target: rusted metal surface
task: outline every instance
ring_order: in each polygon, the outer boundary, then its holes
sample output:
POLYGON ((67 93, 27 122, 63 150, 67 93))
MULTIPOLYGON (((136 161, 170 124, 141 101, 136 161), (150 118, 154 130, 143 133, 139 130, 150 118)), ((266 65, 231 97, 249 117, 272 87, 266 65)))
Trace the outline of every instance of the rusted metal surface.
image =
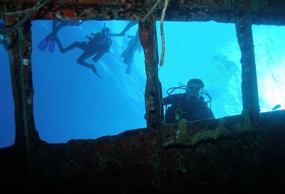
POLYGON ((163 125, 163 114, 162 95, 161 86, 160 82, 158 78, 158 53, 156 33, 156 29, 155 22, 149 21, 144 24, 140 23, 139 25, 140 37, 141 44, 144 50, 145 60, 147 79, 145 95, 146 107, 146 112, 147 126, 150 128, 158 128, 163 125))
MULTIPOLYGON (((13 93, 15 108, 16 135, 15 142, 16 145, 25 145, 31 140, 35 141, 39 140, 38 134, 35 129, 34 123, 33 110, 33 88, 32 79, 31 56, 32 49, 31 46, 31 24, 29 19, 25 24, 16 31, 6 34, 7 39, 9 56, 11 77, 12 81, 13 93)), ((6 20, 6 24, 9 25, 14 24, 16 18, 10 18, 6 20)))
MULTIPOLYGON (((15 109, 14 116, 15 114, 15 142, 14 149, 10 153, 15 161, 11 161, 11 165, 16 164, 13 162, 17 162, 17 166, 23 170, 16 171, 14 175, 22 178, 21 188, 25 191, 29 190, 31 175, 31 159, 32 155, 31 150, 32 146, 39 143, 40 139, 38 133, 35 128, 33 109, 33 92, 31 60, 31 54, 32 50, 31 43, 31 20, 28 20, 20 27, 16 31, 6 34, 6 40, 7 40, 12 83, 12 87, 15 109)), ((5 20, 6 25, 13 25, 17 19, 10 17, 5 20)))
MULTIPOLYGON (((107 193, 188 193, 189 189, 193 193, 241 193, 245 190, 260 193, 273 193, 284 193, 283 181, 285 177, 285 170, 284 166, 285 158, 284 154, 285 148, 285 123, 281 120, 285 120, 285 112, 263 113, 261 119, 262 130, 251 127, 246 133, 223 135, 216 138, 203 139, 196 145, 172 145, 161 150, 161 156, 164 160, 158 160, 156 155, 157 143, 156 138, 148 130, 142 129, 128 131, 114 137, 103 137, 96 140, 74 140, 64 144, 48 144, 42 143, 32 147, 32 164, 33 180, 31 186, 34 193, 50 193, 54 191, 65 193, 96 193, 100 191, 107 193)), ((7 193, 12 193, 23 191, 23 181, 28 178, 20 174, 25 168, 13 153, 13 148, 0 149, 0 174, 2 190, 8 188, 7 193)), ((219 126, 220 121, 211 120, 204 122, 188 123, 188 134, 194 136, 205 129, 212 130, 222 126, 233 132, 236 125, 242 126, 243 118, 236 116, 224 118, 224 122, 219 126)), ((167 134, 175 134, 178 126, 172 125, 162 127, 167 134)))
MULTIPOLYGON (((95 193, 101 190, 106 193, 241 193, 245 191, 270 193, 277 190, 284 194, 283 182, 285 173, 284 162, 285 123, 285 111, 263 114, 259 121, 262 128, 255 126, 241 116, 237 116, 191 123, 181 123, 164 126, 161 97, 161 88, 158 76, 158 62, 155 23, 152 19, 159 19, 161 11, 161 5, 149 21, 139 26, 141 42, 144 48, 147 78, 146 89, 146 116, 148 129, 142 129, 126 132, 117 136, 100 138, 96 140, 72 141, 65 144, 47 144, 40 141, 34 125, 33 110, 33 93, 31 63, 31 41, 30 20, 26 21, 17 31, 7 34, 8 41, 15 108, 16 130, 16 146, 0 150, 0 178, 4 181, 2 189, 8 189, 11 193, 27 191, 31 193, 50 193, 55 191, 65 193, 95 193), (270 180, 271 185, 266 184, 270 180)), ((255 115, 259 112, 254 55, 251 27, 251 23, 278 24, 285 24, 285 2, 278 0, 274 1, 266 0, 172 0, 167 11, 166 20, 206 21, 211 20, 222 22, 236 22, 237 34, 242 54, 243 76, 243 91, 244 111, 245 115, 255 115), (247 17, 241 17, 246 10, 247 17)), ((155 1, 151 0, 55 0, 33 13, 32 19, 136 19, 144 17, 155 1)), ((0 10, 3 11, 3 5, 8 5, 9 11, 31 8, 37 0, 16 1, 0 0, 0 10)), ((5 18, 7 26, 13 26, 21 17, 10 16, 5 18)))
POLYGON ((236 25, 236 32, 239 45, 241 52, 242 75, 242 85, 241 83, 242 92, 243 110, 243 114, 248 116, 253 119, 257 117, 259 113, 260 108, 259 107, 258 93, 257 80, 256 69, 254 49, 253 41, 251 17, 249 14, 246 13, 240 17, 237 21, 236 25))
MULTIPOLYGON (((235 18, 238 17, 241 11, 248 10, 252 16, 252 23, 257 24, 268 24, 285 25, 285 2, 281 0, 176 0, 172 0, 169 5, 165 19, 165 20, 194 21, 207 21, 212 20, 220 22, 235 22, 235 18)), ((130 19, 135 20, 144 17, 151 7, 155 2, 155 0, 104 0, 55 0, 33 14, 33 19, 53 19, 55 18, 62 19, 66 18, 71 19, 108 19, 125 20, 130 19)), ((25 7, 32 7, 37 1, 35 0, 31 0, 21 4, 22 1, 17 1, 17 9, 23 9, 25 8, 18 5, 25 5, 25 7)), ((9 4, 11 8, 10 10, 16 10, 11 1, 5 0, 1 0, 0 5, 9 4)), ((162 4, 154 14, 154 18, 159 21, 162 9, 162 4)))

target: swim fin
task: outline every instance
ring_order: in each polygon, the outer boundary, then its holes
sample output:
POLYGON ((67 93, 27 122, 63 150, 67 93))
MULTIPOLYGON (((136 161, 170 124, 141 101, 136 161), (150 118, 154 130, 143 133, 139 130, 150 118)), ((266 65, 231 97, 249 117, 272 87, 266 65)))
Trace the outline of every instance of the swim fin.
POLYGON ((49 38, 47 37, 43 39, 37 46, 38 49, 42 51, 46 50, 49 44, 49 38))
POLYGON ((98 77, 102 79, 102 78, 98 72, 97 71, 96 67, 93 65, 89 65, 91 66, 87 66, 90 68, 91 68, 91 69, 98 77))
POLYGON ((55 40, 51 38, 50 38, 48 46, 48 50, 50 53, 54 53, 55 49, 55 40))

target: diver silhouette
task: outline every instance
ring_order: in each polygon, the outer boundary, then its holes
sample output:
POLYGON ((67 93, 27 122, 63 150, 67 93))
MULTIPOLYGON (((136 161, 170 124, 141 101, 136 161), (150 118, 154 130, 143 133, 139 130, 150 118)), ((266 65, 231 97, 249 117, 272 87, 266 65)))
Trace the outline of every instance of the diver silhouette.
POLYGON ((42 51, 47 50, 52 53, 55 51, 55 37, 56 37, 58 32, 64 27, 69 26, 78 26, 82 24, 84 22, 81 20, 53 20, 52 23, 52 29, 51 33, 46 36, 36 47, 42 51))
MULTIPOLYGON (((131 67, 133 63, 134 56, 136 51, 142 47, 140 47, 139 34, 139 30, 137 30, 135 36, 127 36, 129 39, 127 47, 120 56, 123 58, 123 62, 127 65, 127 68, 125 72, 126 74, 130 74, 131 70, 131 67)), ((120 33, 114 34, 110 34, 110 36, 125 36, 126 32, 130 30, 133 26, 137 24, 137 22, 135 21, 130 21, 120 33)))
POLYGON ((186 93, 172 94, 164 98, 163 99, 163 104, 172 106, 168 107, 165 113, 165 124, 176 123, 185 119, 188 121, 192 121, 206 119, 214 119, 214 115, 212 111, 208 106, 205 100, 204 95, 210 99, 209 103, 212 100, 209 95, 204 89, 204 82, 200 79, 191 79, 187 82, 187 86, 185 87, 186 93))
POLYGON ((92 60, 96 63, 106 52, 108 52, 112 42, 108 35, 110 29, 106 27, 105 27, 100 31, 102 32, 97 32, 95 35, 93 32, 91 37, 87 36, 88 40, 89 41, 77 42, 77 41, 65 48, 63 47, 61 42, 57 36, 55 36, 55 41, 57 44, 61 52, 64 53, 70 50, 77 48, 83 49, 83 53, 78 57, 77 62, 79 64, 89 68, 99 77, 101 78, 101 77, 98 73, 94 65, 92 64, 87 63, 85 60, 90 57, 93 56, 92 60))

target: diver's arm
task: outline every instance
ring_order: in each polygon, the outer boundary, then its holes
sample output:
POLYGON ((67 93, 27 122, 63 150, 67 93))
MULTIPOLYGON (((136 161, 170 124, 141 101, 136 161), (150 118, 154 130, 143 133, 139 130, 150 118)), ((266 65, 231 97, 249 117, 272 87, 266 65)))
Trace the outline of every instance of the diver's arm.
POLYGON ((111 36, 124 36, 127 31, 132 27, 137 24, 137 21, 130 21, 120 33, 116 34, 108 34, 111 36))
POLYGON ((138 23, 135 21, 130 21, 120 34, 122 35, 126 35, 124 34, 132 27, 138 23))

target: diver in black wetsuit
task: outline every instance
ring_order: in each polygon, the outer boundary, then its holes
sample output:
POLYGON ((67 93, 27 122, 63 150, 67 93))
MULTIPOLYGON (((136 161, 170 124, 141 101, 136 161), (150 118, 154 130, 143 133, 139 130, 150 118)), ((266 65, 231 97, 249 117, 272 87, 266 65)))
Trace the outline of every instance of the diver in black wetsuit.
MULTIPOLYGON (((125 49, 121 55, 122 59, 123 57, 123 62, 127 65, 127 69, 126 69, 125 73, 130 74, 131 70, 131 66, 132 66, 135 53, 140 47, 139 34, 139 33, 138 29, 135 36, 129 36, 127 37, 131 39, 128 41, 128 45, 126 49, 125 49)), ((137 22, 135 21, 130 21, 120 33, 116 34, 110 34, 110 36, 125 36, 126 32, 132 28, 133 26, 137 24, 137 22)))
POLYGON ((175 123, 181 120, 182 119, 186 119, 187 121, 191 121, 205 119, 213 119, 214 115, 210 108, 209 108, 201 95, 201 92, 204 86, 204 83, 199 79, 192 79, 188 81, 186 89, 186 93, 180 94, 174 94, 163 98, 163 104, 166 105, 171 104, 171 106, 166 110, 165 117, 165 122, 166 124, 175 123))
POLYGON ((85 60, 90 57, 93 56, 93 61, 96 62, 107 52, 108 52, 112 42, 108 35, 110 29, 106 27, 104 27, 101 32, 96 33, 96 34, 92 33, 93 37, 87 37, 89 41, 77 42, 77 41, 65 48, 63 47, 61 42, 58 37, 55 37, 55 41, 57 44, 61 52, 64 53, 70 50, 77 48, 83 49, 83 53, 78 57, 77 62, 82 65, 91 69, 96 75, 100 77, 94 65, 92 64, 87 63, 85 60))

